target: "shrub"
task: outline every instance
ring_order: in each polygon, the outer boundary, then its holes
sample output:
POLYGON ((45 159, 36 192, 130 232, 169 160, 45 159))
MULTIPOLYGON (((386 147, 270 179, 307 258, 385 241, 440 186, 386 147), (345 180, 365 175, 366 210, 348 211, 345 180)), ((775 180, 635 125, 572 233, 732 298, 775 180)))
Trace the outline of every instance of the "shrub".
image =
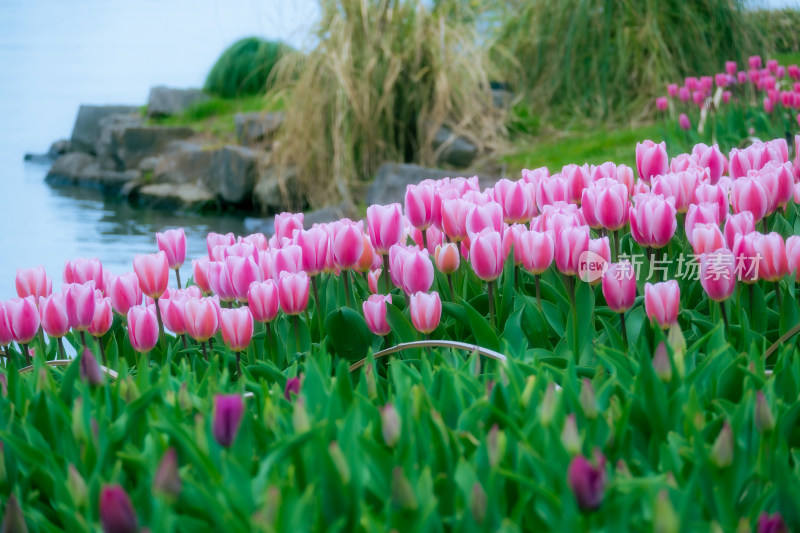
POLYGON ((255 37, 249 37, 238 41, 225 50, 208 74, 205 84, 205 91, 226 98, 264 93, 268 88, 271 73, 276 63, 291 48, 283 43, 265 40, 255 37))
POLYGON ((754 21, 760 32, 768 39, 775 52, 782 53, 793 53, 800 52, 800 10, 786 8, 775 10, 761 9, 753 13, 754 21))

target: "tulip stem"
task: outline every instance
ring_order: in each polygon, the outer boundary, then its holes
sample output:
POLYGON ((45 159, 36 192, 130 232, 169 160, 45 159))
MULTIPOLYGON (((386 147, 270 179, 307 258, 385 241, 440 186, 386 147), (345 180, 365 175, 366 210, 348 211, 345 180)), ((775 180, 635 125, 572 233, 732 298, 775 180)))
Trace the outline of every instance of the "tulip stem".
POLYGON ((179 268, 175 268, 174 270, 176 278, 178 289, 182 289, 182 286, 180 277, 179 268))
POLYGON ((82 330, 79 332, 82 345, 84 350, 87 348, 85 335, 85 331, 82 330))
POLYGON ((572 321, 573 331, 573 344, 574 356, 577 361, 579 354, 578 328, 577 319, 576 293, 577 285, 573 276, 566 276, 567 282, 567 291, 568 291, 571 304, 572 321))
POLYGON ((720 301, 719 304, 723 321, 726 334, 730 340, 730 333, 729 322, 725 305, 725 301, 720 301))
POLYGON ((57 341, 58 351, 58 355, 59 359, 66 359, 65 352, 64 353, 63 339, 62 337, 58 337, 57 341))
POLYGON ((391 289, 390 284, 390 270, 389 255, 383 255, 382 257, 383 261, 382 261, 385 272, 384 271, 383 276, 384 290, 386 295, 390 294, 391 289))
POLYGON ((293 315, 293 322, 294 330, 296 345, 296 349, 298 353, 301 353, 300 343, 299 322, 299 315, 293 315))
MULTIPOLYGON (((164 328, 159 305, 158 298, 154 299, 156 311, 158 324, 159 328, 159 340, 163 342, 164 334, 164 328)), ((163 344, 162 347, 163 350, 163 344)))
POLYGON ((237 375, 240 380, 242 376, 241 365, 241 351, 236 351, 236 359, 237 375))
POLYGON ((519 267, 518 265, 514 265, 513 270, 514 268, 514 289, 519 292, 519 267))
POLYGON ((425 229, 421 231, 422 237, 423 246, 423 250, 427 250, 427 229, 425 229))
POLYGON ((615 264, 618 260, 620 252, 620 235, 619 230, 614 230, 613 233, 614 248, 613 249, 613 261, 615 264))
POLYGON ((32 359, 29 354, 29 352, 28 343, 22 343, 21 347, 22 349, 22 354, 25 361, 26 359, 29 367, 32 363, 32 359))
POLYGON ((45 360, 46 360, 46 347, 44 333, 41 324, 38 331, 38 335, 42 349, 42 355, 45 360))
POLYGON ((315 311, 317 315, 319 326, 319 330, 320 338, 322 338, 323 332, 323 322, 322 313, 319 295, 317 285, 317 276, 311 276, 311 282, 315 305, 315 311))
POLYGON ((103 366, 108 367, 105 350, 103 344, 101 337, 97 337, 98 345, 99 343, 99 348, 103 365, 103 366))
POLYGON ((180 336, 184 350, 188 348, 185 334, 181 334, 180 336))
POLYGON ((534 281, 536 298, 539 311, 543 315, 542 303, 541 302, 540 284, 539 275, 534 273, 534 281))
POLYGON ((490 281, 487 283, 488 289, 488 300, 490 320, 490 324, 493 330, 496 330, 495 323, 495 317, 494 294, 494 281, 490 281))
POLYGON ((627 352, 628 348, 628 342, 626 326, 625 313, 623 312, 624 313, 619 313, 621 326, 621 332, 623 339, 626 352, 627 352))
POLYGON ((208 361, 208 356, 207 352, 206 343, 201 341, 200 343, 202 350, 203 356, 205 361, 208 361))
POLYGON ((768 226, 767 217, 766 215, 762 218, 761 223, 762 221, 762 231, 765 235, 769 233, 768 226))
POLYGON ((754 306, 753 302, 754 298, 754 284, 749 282, 748 287, 748 297, 749 303, 750 319, 752 322, 754 315, 754 306))
POLYGON ((456 294, 454 290, 452 278, 452 273, 446 275, 451 296, 451 300, 455 302, 457 301, 456 294))
POLYGON ((780 281, 776 281, 775 284, 775 291, 777 309, 779 314, 779 316, 782 312, 782 298, 780 288, 780 281))
POLYGON ((346 307, 351 307, 351 303, 350 286, 349 270, 343 270, 343 277, 345 292, 346 307))

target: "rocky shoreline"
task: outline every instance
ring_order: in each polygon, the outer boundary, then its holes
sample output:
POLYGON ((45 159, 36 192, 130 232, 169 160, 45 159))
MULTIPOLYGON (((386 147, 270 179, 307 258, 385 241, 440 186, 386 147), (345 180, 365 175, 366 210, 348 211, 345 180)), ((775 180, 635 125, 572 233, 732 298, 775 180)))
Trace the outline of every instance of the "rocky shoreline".
MULTIPOLYGON (((133 204, 149 208, 202 210, 233 208, 270 214, 302 206, 302 198, 293 197, 294 175, 281 175, 270 162, 274 139, 283 121, 283 112, 238 113, 235 117, 236 144, 225 144, 189 127, 154 124, 153 119, 182 114, 192 106, 210 97, 198 89, 180 89, 158 86, 151 89, 146 108, 130 105, 81 105, 70 138, 55 141, 46 154, 26 154, 25 160, 52 165, 44 179, 51 185, 78 185, 102 190, 104 194, 125 197, 133 204)), ((402 200, 406 184, 452 175, 473 174, 464 171, 423 168, 416 165, 386 163, 366 191, 366 202, 383 204, 402 200)), ((443 128, 437 134, 437 142, 445 147, 441 150, 440 165, 463 170, 474 162, 478 154, 477 146, 443 128)), ((310 221, 321 222, 355 214, 353 206, 333 206, 306 215, 310 221)))

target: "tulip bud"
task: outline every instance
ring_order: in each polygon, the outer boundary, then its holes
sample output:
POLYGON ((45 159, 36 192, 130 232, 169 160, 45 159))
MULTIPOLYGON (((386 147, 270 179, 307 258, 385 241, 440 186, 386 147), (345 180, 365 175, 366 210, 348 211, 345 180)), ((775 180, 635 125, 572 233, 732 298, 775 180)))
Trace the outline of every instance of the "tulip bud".
POLYGON ((406 477, 401 466, 396 466, 393 471, 391 490, 391 497, 393 506, 400 509, 411 510, 416 510, 419 506, 413 489, 409 481, 406 477))
POLYGON ((178 462, 176 450, 173 448, 168 448, 164 454, 158 466, 153 482, 153 488, 154 492, 159 492, 166 496, 173 498, 177 498, 182 490, 182 483, 178 469, 178 462))
POLYGON ((564 448, 570 455, 576 455, 580 453, 582 448, 582 439, 578 431, 575 413, 568 415, 564 423, 561 434, 561 441, 564 448))
POLYGON ((291 401, 292 396, 298 396, 300 392, 300 387, 301 385, 299 377, 295 377, 287 380, 284 390, 284 397, 287 401, 291 401))
POLYGON ((535 387, 536 379, 535 381, 535 376, 531 375, 526 378, 525 386, 519 400, 520 405, 523 409, 527 409, 527 408, 530 403, 535 387))
POLYGON ((401 433, 401 421, 397 412, 393 404, 389 403, 381 410, 381 422, 382 436, 385 443, 390 447, 394 447, 399 441, 401 433))
POLYGON ((244 408, 243 398, 239 395, 235 394, 231 395, 225 395, 217 394, 214 399, 213 432, 215 438, 220 445, 227 448, 232 446, 239 430, 243 416, 244 408))
POLYGON ((588 378, 584 378, 582 384, 579 400, 584 414, 588 419, 592 420, 596 418, 598 413, 593 385, 588 378))
POLYGON ((333 440, 329 447, 329 454, 334 465, 341 478, 343 484, 348 484, 351 478, 351 474, 348 462, 337 442, 333 440))
POLYGON ((601 453, 596 453, 595 458, 596 465, 592 465, 583 455, 578 455, 573 458, 568 468, 567 479, 569 486, 575 497, 580 509, 584 511, 591 511, 597 509, 603 501, 606 483, 605 458, 601 453))
POLYGON ((775 420, 763 391, 756 392, 755 421, 756 429, 761 433, 769 432, 773 430, 775 426, 775 420))
POLYGON ((788 533, 789 531, 779 512, 769 515, 765 512, 763 512, 759 517, 757 525, 757 533, 788 533))
POLYGON ((493 468, 497 467, 505 455, 507 438, 504 431, 500 431, 498 425, 494 424, 488 433, 487 442, 487 450, 490 466, 493 468))
POLYGON ((305 401, 302 397, 298 397, 294 404, 294 408, 292 418, 294 433, 304 433, 310 429, 310 423, 305 405, 305 401))
POLYGON ((733 462, 734 445, 732 429, 728 421, 725 421, 719 434, 712 447, 710 457, 713 463, 720 469, 728 466, 733 462))
POLYGON ((366 365, 365 370, 363 374, 366 382, 367 390, 368 397, 373 400, 377 397, 377 387, 374 372, 374 366, 370 363, 366 365))
POLYGON ((122 487, 118 485, 104 486, 100 495, 99 509, 103 530, 107 533, 134 533, 138 531, 138 520, 130 499, 128 495, 122 487))
POLYGON ((15 495, 11 494, 6 503, 5 511, 2 522, 0 526, 0 531, 12 533, 27 533, 28 531, 23 512, 15 495))
POLYGON ((680 520, 671 502, 667 490, 661 490, 658 495, 655 504, 653 512, 653 527, 654 533, 678 533, 680 530, 680 520))
POLYGON ((73 436, 80 444, 87 440, 86 422, 84 414, 83 401, 83 397, 79 396, 75 398, 72 409, 72 430, 73 436))
POLYGON ((104 375, 93 353, 88 348, 83 350, 83 353, 80 358, 80 375, 82 380, 86 382, 91 386, 101 386, 104 381, 104 375))
POLYGON ((660 342, 656 348, 652 363, 656 374, 662 382, 667 383, 671 381, 672 377, 672 368, 667 348, 664 342, 660 342))
POLYGON ((558 407, 558 400, 555 393, 555 385, 551 382, 547 387, 539 409, 539 419, 542 426, 547 427, 553 419, 555 412, 558 407))
POLYGON ((88 490, 87 485, 84 479, 78 471, 74 464, 70 464, 68 468, 68 476, 67 483, 68 491, 76 508, 84 508, 88 502, 88 490))
POLYGON ((484 523, 486 515, 488 499, 485 491, 479 482, 475 482, 472 488, 470 502, 470 510, 473 518, 478 525, 482 525, 484 523))
POLYGON ((667 338, 667 342, 673 353, 673 361, 679 376, 683 378, 685 374, 685 367, 684 356, 687 348, 685 338, 679 324, 672 324, 668 331, 667 338))

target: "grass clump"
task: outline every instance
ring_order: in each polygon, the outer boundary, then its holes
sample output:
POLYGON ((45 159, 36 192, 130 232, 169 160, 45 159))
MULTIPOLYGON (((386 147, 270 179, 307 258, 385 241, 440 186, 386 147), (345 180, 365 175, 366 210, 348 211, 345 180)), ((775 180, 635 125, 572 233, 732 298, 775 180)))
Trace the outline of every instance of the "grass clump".
POLYGON ((439 152, 447 146, 435 147, 434 136, 443 124, 473 142, 483 151, 496 147, 502 138, 502 111, 493 107, 490 88, 491 67, 485 47, 481 46, 474 26, 446 16, 420 0, 322 0, 321 19, 317 31, 318 47, 306 56, 287 54, 279 63, 272 93, 286 97, 286 119, 282 128, 276 163, 285 172, 296 171, 302 194, 312 207, 329 203, 335 198, 353 203, 350 185, 357 181, 370 178, 381 164, 388 160, 435 164, 439 152))
POLYGON ((224 51, 209 73, 206 79, 204 90, 212 94, 225 98, 231 98, 251 95, 262 94, 268 89, 270 76, 275 65, 283 55, 292 49, 287 45, 280 42, 265 40, 255 37, 250 37, 239 40, 224 51))

